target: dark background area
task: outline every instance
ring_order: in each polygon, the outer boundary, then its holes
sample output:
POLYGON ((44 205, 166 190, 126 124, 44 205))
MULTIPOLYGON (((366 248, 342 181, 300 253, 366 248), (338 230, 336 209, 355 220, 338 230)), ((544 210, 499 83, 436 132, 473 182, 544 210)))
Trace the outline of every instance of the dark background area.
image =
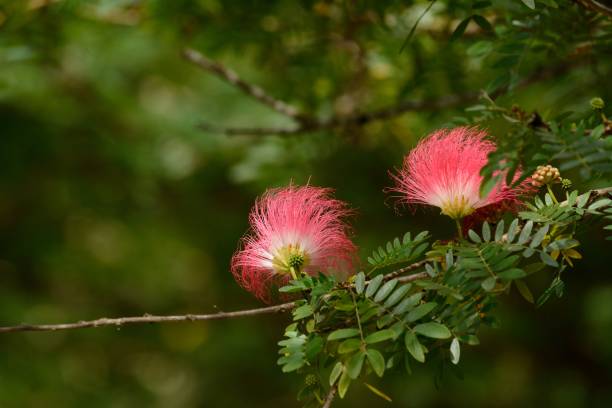
MULTIPOLYGON (((450 108, 411 112, 361 126, 289 136, 229 136, 197 128, 201 120, 220 126, 290 126, 292 122, 181 58, 182 47, 192 46, 282 99, 322 117, 365 111, 407 100, 433 99, 485 89, 504 69, 469 51, 476 41, 495 36, 471 22, 462 40, 448 42, 453 27, 470 12, 473 2, 438 2, 423 19, 403 52, 398 51, 427 2, 195 1, 56 1, 0 1, 0 324, 63 322, 124 315, 202 313, 260 306, 259 302, 235 283, 227 266, 238 241, 247 228, 247 214, 256 196, 270 187, 296 182, 331 187, 355 209, 355 240, 364 255, 380 243, 409 231, 431 230, 440 240, 453 234, 453 224, 433 208, 412 212, 397 207, 383 189, 392 185, 388 175, 420 137, 463 114, 468 102, 450 108)), ((288 316, 262 316, 204 323, 134 326, 51 333, 20 333, 0 335, 0 406, 5 407, 240 407, 295 407, 300 377, 282 374, 276 365, 277 345, 288 316)), ((589 226, 581 234, 583 259, 566 276, 567 294, 537 310, 514 292, 499 299, 500 328, 483 331, 480 345, 462 350, 463 381, 449 374, 436 390, 431 365, 416 366, 411 377, 399 372, 376 384, 395 400, 390 405, 355 383, 338 407, 537 406, 574 407, 612 407, 612 313, 611 246, 600 226, 589 226)), ((611 102, 610 56, 591 49, 580 65, 572 54, 581 43, 575 28, 560 23, 580 20, 586 11, 568 4, 558 9, 558 25, 550 24, 559 46, 543 51, 527 46, 517 71, 524 77, 549 67, 560 73, 500 97, 500 101, 549 115, 572 109, 585 111, 594 95, 611 102)), ((519 2, 495 2, 487 17, 496 29, 532 11, 519 2)), ((552 277, 541 273, 528 281, 535 294, 545 290, 552 277)), ((611 180, 597 179, 574 183, 581 190, 608 185, 611 180)), ((488 125, 492 134, 505 132, 502 124, 488 125)))

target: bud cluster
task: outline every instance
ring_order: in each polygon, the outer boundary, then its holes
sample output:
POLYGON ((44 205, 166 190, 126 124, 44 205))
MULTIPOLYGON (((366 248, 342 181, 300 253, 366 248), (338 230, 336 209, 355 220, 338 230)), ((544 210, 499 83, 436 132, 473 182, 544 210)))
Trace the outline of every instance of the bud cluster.
POLYGON ((536 187, 541 187, 544 185, 556 183, 562 182, 561 181, 560 173, 558 169, 550 165, 543 166, 538 166, 537 169, 532 176, 532 185, 536 187))

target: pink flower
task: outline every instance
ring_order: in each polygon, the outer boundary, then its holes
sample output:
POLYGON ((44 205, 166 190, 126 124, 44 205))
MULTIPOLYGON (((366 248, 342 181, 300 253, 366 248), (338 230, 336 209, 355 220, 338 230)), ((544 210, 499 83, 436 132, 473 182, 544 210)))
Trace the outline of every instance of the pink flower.
POLYGON ((299 187, 291 185, 285 188, 270 190, 256 201, 249 218, 252 231, 242 239, 242 248, 233 255, 231 269, 238 283, 263 301, 270 303, 274 295, 273 289, 285 283, 302 272, 312 275, 331 273, 345 275, 353 269, 357 249, 347 235, 349 229, 343 219, 350 213, 345 203, 330 197, 331 189, 308 186, 299 187))
POLYGON ((480 208, 495 204, 506 205, 511 202, 516 202, 519 194, 523 191, 523 187, 509 188, 505 182, 505 177, 483 198, 479 193, 483 177, 479 173, 487 162, 488 154, 497 149, 494 143, 486 139, 487 134, 483 131, 474 128, 460 127, 459 128, 438 130, 421 141, 405 158, 402 168, 397 175, 392 175, 396 183, 394 191, 401 193, 403 202, 414 204, 424 204, 439 207, 443 213, 454 219, 462 219, 480 208))

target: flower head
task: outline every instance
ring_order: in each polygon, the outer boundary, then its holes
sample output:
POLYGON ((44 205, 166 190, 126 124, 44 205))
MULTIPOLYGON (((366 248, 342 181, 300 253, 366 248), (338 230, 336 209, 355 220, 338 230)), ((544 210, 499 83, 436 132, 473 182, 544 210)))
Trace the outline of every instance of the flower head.
POLYGON ((424 139, 405 157, 403 166, 397 175, 392 175, 397 185, 393 190, 402 194, 402 201, 407 203, 432 205, 440 208, 444 214, 454 219, 462 219, 480 208, 494 204, 500 204, 515 201, 522 188, 509 188, 505 183, 503 176, 485 197, 480 197, 480 186, 483 178, 479 173, 488 160, 488 154, 494 151, 496 147, 494 143, 486 139, 486 132, 474 128, 460 127, 459 128, 438 130, 424 139))
POLYGON ((343 219, 350 213, 344 203, 330 197, 331 190, 309 186, 300 187, 291 185, 285 188, 270 190, 257 200, 250 214, 251 233, 246 235, 242 241, 242 248, 235 253, 232 259, 232 272, 239 284, 259 298, 269 303, 274 295, 271 289, 288 281, 291 277, 301 273, 314 275, 320 272, 326 274, 332 273, 345 274, 351 270, 355 261, 356 247, 348 237, 348 227, 343 219))

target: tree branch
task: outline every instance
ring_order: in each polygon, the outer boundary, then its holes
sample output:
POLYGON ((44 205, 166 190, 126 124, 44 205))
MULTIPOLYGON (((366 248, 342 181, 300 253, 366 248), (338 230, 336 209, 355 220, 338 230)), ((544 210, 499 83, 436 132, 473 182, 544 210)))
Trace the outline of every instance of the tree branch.
POLYGON ((336 390, 336 386, 332 386, 329 391, 326 397, 322 406, 322 408, 327 408, 331 407, 331 405, 335 397, 337 389, 336 390))
POLYGON ((574 0, 579 4, 584 7, 596 12, 603 14, 609 17, 612 17, 612 6, 602 1, 594 0, 574 0))
MULTIPOLYGON (((295 307, 295 302, 288 302, 283 304, 260 308, 229 312, 222 312, 210 314, 194 314, 161 316, 149 315, 129 317, 113 318, 101 318, 94 320, 60 324, 43 324, 39 325, 25 324, 14 326, 0 326, 0 333, 35 331, 54 331, 109 326, 114 326, 118 327, 130 324, 178 322, 216 320, 267 314, 287 312, 295 307)), ((426 279, 430 276, 425 272, 421 272, 405 276, 399 276, 405 273, 419 268, 425 264, 428 260, 424 259, 389 273, 384 276, 385 281, 398 277, 398 282, 404 283, 422 279, 426 279)), ((612 196, 612 186, 599 189, 591 190, 591 194, 590 201, 603 196, 612 196)), ((328 395, 328 399, 331 398, 329 405, 334 396, 328 395)))
MULTIPOLYGON (((223 127, 204 122, 200 123, 200 129, 230 136, 265 136, 269 135, 288 136, 352 126, 362 126, 371 122, 390 119, 408 112, 414 112, 433 111, 455 107, 478 100, 482 92, 468 92, 463 94, 443 96, 437 99, 404 101, 396 104, 367 112, 358 112, 347 115, 336 115, 323 119, 318 119, 313 115, 301 112, 296 108, 267 94, 264 90, 243 80, 232 70, 215 61, 210 60, 198 51, 188 48, 183 51, 184 57, 204 70, 212 73, 264 104, 296 121, 296 125, 292 127, 223 127)), ((524 87, 536 82, 553 78, 563 74, 582 63, 581 59, 571 63, 563 64, 547 70, 536 70, 531 76, 520 81, 516 88, 524 87)), ((500 88, 489 96, 494 99, 504 94, 508 89, 500 88)))
POLYGON ((295 302, 289 302, 283 304, 260 308, 229 312, 221 312, 210 314, 198 314, 176 315, 162 316, 148 315, 131 317, 111 318, 104 318, 88 321, 81 321, 73 323, 32 325, 30 324, 24 324, 16 326, 8 326, 0 327, 0 333, 32 331, 53 331, 110 326, 114 326, 118 327, 130 324, 155 323, 170 322, 178 322, 216 320, 250 316, 266 314, 281 313, 291 310, 295 307, 295 302))
POLYGON ((255 85, 251 84, 240 78, 236 72, 215 61, 208 58, 201 53, 191 48, 185 48, 182 53, 184 58, 202 69, 213 74, 239 89, 243 92, 248 95, 274 110, 299 122, 304 122, 306 119, 297 108, 285 102, 275 98, 266 93, 263 89, 255 85))
MULTIPOLYGON (((149 323, 186 322, 226 319, 266 314, 283 313, 292 310, 295 306, 295 302, 288 302, 283 304, 260 308, 229 312, 221 312, 210 314, 169 315, 165 316, 151 315, 147 314, 140 316, 113 318, 101 318, 94 320, 57 324, 42 324, 38 325, 28 324, 24 324, 13 326, 0 326, 0 333, 35 331, 54 331, 111 326, 119 327, 125 325, 149 323)), ((392 272, 385 276, 385 280, 394 278, 406 272, 417 268, 426 262, 426 259, 392 272)), ((426 273, 422 272, 397 279, 401 282, 408 282, 429 277, 426 273)))
MULTIPOLYGON (((424 259, 424 260, 419 261, 407 266, 391 272, 385 275, 385 280, 390 280, 399 276, 407 272, 417 269, 425 264, 429 261, 428 259, 424 259)), ((412 276, 418 275, 420 274, 416 274, 414 275, 409 275, 412 276)), ((414 278, 417 279, 419 278, 414 278)))
POLYGON ((429 275, 425 272, 422 272, 418 273, 398 278, 397 281, 401 283, 405 283, 423 279, 429 278, 429 275))
POLYGON ((395 105, 368 112, 359 113, 343 116, 333 116, 329 118, 319 120, 311 118, 294 127, 279 128, 261 127, 220 127, 204 122, 200 123, 199 127, 203 130, 211 131, 229 136, 260 136, 273 135, 284 136, 295 135, 350 126, 362 126, 368 123, 380 120, 387 120, 407 112, 433 111, 458 106, 464 103, 477 100, 479 93, 474 92, 461 95, 452 95, 430 100, 414 100, 401 102, 395 105))

